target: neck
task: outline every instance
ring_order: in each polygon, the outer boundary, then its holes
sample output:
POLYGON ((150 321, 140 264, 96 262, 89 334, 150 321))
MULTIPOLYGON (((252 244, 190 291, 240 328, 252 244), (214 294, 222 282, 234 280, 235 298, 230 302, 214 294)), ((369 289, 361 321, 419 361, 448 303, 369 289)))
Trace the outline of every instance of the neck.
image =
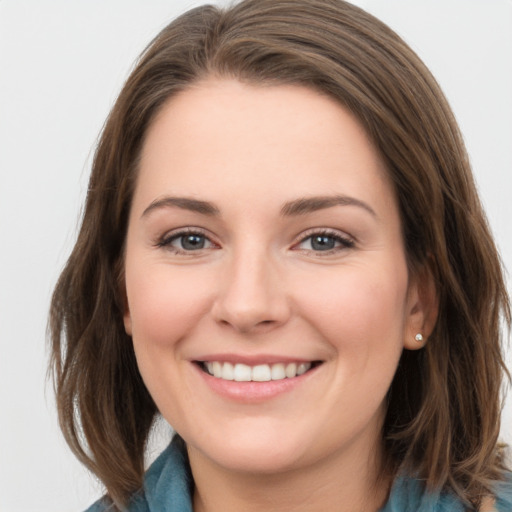
POLYGON ((189 447, 189 455, 195 483, 194 500, 194 512, 201 512, 253 512, 258 511, 275 512, 376 512, 385 502, 391 482, 389 478, 382 479, 382 447, 369 447, 360 453, 334 453, 328 458, 297 469, 268 474, 234 471, 221 467, 203 455, 189 447))

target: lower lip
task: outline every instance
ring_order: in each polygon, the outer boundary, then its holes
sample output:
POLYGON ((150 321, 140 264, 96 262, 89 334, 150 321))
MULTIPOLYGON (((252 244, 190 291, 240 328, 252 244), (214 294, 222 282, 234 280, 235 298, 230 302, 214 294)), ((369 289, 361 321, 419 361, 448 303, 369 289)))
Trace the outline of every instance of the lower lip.
POLYGON ((247 382, 230 381, 212 376, 204 371, 197 365, 197 364, 193 364, 195 368, 209 388, 217 394, 235 401, 249 403, 257 403, 269 400, 289 392, 300 386, 318 371, 319 366, 313 368, 301 375, 296 377, 272 381, 258 382, 253 381, 247 382))

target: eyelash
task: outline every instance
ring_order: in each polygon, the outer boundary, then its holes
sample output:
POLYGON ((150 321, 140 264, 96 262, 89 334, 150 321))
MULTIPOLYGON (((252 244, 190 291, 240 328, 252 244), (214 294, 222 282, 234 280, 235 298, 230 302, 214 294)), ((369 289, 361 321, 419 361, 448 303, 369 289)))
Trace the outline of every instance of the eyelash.
POLYGON ((204 238, 206 242, 210 244, 214 247, 217 246, 205 233, 203 229, 192 227, 165 234, 155 245, 158 247, 164 248, 170 251, 174 254, 183 255, 191 255, 196 252, 200 252, 206 248, 202 248, 193 250, 188 250, 177 248, 171 245, 173 242, 188 235, 195 235, 204 238))
POLYGON ((325 256, 332 255, 344 250, 353 248, 355 246, 355 242, 353 239, 346 236, 342 236, 338 231, 327 229, 317 229, 313 228, 302 235, 300 239, 293 247, 296 250, 301 250, 307 252, 312 252, 316 255, 321 256, 325 256), (316 237, 323 237, 333 239, 335 244, 338 243, 339 247, 334 247, 323 251, 311 249, 301 249, 299 246, 308 240, 315 238, 316 237))
MULTIPOLYGON (((355 245, 354 239, 341 235, 338 231, 327 229, 317 229, 313 228, 302 235, 298 242, 294 243, 292 250, 302 251, 312 253, 321 256, 326 256, 334 254, 340 251, 353 248, 355 245), (302 249, 298 246, 315 237, 321 238, 321 237, 333 239, 335 244, 338 243, 339 247, 335 247, 326 250, 302 249)), ((187 255, 191 255, 196 252, 198 253, 206 249, 218 247, 206 234, 201 228, 190 227, 166 234, 161 239, 156 242, 155 246, 169 250, 175 254, 187 255), (212 247, 202 248, 191 250, 181 249, 171 246, 173 242, 188 235, 193 235, 201 237, 205 239, 206 243, 211 244, 212 247)))

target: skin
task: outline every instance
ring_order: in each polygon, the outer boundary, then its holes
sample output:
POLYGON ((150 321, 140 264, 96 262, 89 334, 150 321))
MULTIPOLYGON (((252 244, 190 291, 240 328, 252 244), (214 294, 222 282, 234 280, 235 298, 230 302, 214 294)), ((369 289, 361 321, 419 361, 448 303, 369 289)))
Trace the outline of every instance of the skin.
POLYGON ((390 481, 379 474, 383 458, 380 437, 387 393, 402 350, 422 347, 413 337, 420 331, 426 340, 435 320, 435 298, 429 278, 408 274, 396 199, 381 158, 354 117, 334 100, 301 86, 256 86, 212 77, 176 95, 165 104, 147 133, 130 215, 125 258, 126 309, 124 326, 133 339, 139 370, 162 415, 187 442, 195 484, 194 507, 196 511, 283 510, 333 511, 376 510, 386 499, 390 481), (196 362, 211 354, 237 358, 287 358, 322 362, 289 389, 269 398, 226 397, 212 389, 196 362), (341 204, 326 203, 298 214, 296 200, 314 197, 345 197, 341 204), (197 233, 200 249, 193 250, 183 245, 182 228, 197 233), (310 236, 325 236, 331 250, 320 250, 310 236), (167 198, 195 199, 209 203, 210 212, 200 204, 167 198))

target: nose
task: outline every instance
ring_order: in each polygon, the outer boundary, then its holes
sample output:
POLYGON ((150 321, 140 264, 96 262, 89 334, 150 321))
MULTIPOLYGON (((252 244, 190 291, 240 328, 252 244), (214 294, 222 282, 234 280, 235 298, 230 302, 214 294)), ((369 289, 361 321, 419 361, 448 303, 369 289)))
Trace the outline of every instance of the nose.
POLYGON ((290 306, 285 289, 284 280, 275 261, 265 251, 256 251, 246 250, 233 256, 219 276, 219 288, 212 309, 215 320, 221 324, 230 326, 238 332, 247 333, 253 333, 265 331, 284 324, 290 316, 290 306))

